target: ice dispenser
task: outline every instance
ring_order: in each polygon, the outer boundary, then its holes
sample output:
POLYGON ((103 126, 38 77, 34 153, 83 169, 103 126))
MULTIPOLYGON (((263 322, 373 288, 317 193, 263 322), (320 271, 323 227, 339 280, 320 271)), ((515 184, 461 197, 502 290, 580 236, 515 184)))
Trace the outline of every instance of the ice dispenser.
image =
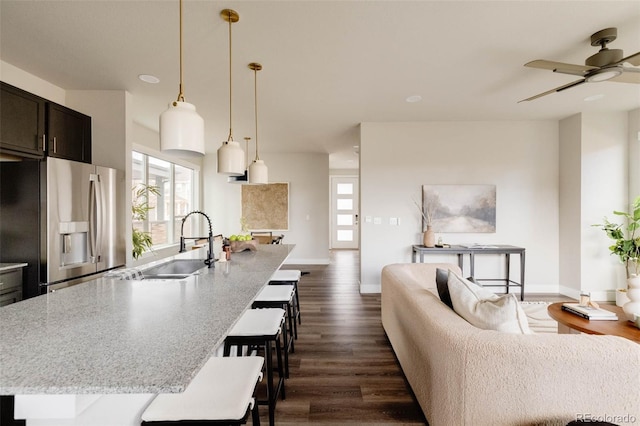
POLYGON ((86 263, 89 261, 88 256, 88 246, 89 222, 61 222, 59 228, 60 232, 59 236, 60 240, 60 258, 61 262, 60 266, 68 266, 86 263))

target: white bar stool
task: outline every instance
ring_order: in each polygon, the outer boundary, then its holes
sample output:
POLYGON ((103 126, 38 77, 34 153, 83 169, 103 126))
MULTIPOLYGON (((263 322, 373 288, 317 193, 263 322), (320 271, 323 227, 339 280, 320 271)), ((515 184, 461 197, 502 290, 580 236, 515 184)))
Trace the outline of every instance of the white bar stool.
POLYGON ((294 303, 294 285, 266 285, 254 300, 251 308, 281 308, 286 310, 289 326, 289 335, 285 342, 285 353, 288 353, 288 351, 295 352, 294 343, 294 338, 297 338, 297 324, 295 320, 294 303))
POLYGON ((194 425, 217 425, 221 424, 238 425, 245 424, 251 412, 253 424, 260 425, 258 406, 255 402, 254 397, 256 386, 262 380, 263 357, 253 357, 231 358, 211 357, 202 368, 182 393, 168 394, 158 394, 143 413, 141 425, 145 426, 194 425))
POLYGON ((271 278, 270 277, 269 285, 280 285, 284 284, 293 285, 295 294, 295 317, 297 318, 298 324, 301 324, 300 305, 299 301, 299 297, 298 284, 301 278, 302 274, 301 270, 294 270, 280 269, 275 271, 271 278))
MULTIPOLYGON (((244 346, 253 347, 264 347, 266 362, 267 384, 267 400, 258 400, 258 404, 269 405, 269 424, 273 426, 275 422, 275 406, 279 395, 285 400, 285 392, 284 381, 285 377, 280 342, 280 334, 286 336, 286 332, 285 310, 280 308, 272 308, 270 309, 254 309, 245 311, 225 338, 224 349, 224 357, 230 357, 232 345, 237 347, 236 357, 241 357, 244 346), (272 354, 272 343, 275 343, 277 359, 277 365, 279 377, 277 385, 274 385, 272 354), (282 334, 282 327, 285 327, 285 332, 282 334)), ((287 360, 285 348, 285 360, 287 360)))

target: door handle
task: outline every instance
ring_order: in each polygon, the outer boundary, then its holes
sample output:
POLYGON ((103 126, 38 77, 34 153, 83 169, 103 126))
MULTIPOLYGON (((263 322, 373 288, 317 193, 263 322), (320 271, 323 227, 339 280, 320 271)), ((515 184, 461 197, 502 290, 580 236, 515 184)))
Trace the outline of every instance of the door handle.
POLYGON ((355 216, 355 225, 358 225, 359 221, 359 217, 358 214, 353 215, 355 216))

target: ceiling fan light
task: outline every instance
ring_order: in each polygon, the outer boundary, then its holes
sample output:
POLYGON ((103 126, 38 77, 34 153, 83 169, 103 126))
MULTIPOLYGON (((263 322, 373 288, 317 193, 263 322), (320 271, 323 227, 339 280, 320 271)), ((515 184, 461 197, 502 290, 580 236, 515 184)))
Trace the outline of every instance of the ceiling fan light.
POLYGON ((251 184, 268 184, 268 169, 266 165, 263 160, 258 159, 253 161, 249 167, 248 174, 248 182, 251 184))
POLYGON ((204 121, 201 116, 197 114, 195 106, 192 104, 180 101, 176 101, 169 104, 169 108, 160 115, 159 122, 160 147, 161 151, 183 157, 194 157, 203 156, 205 152, 204 131, 204 121))
POLYGON ((224 141, 222 145, 217 152, 217 170, 219 174, 236 175, 243 175, 245 170, 244 152, 236 141, 224 141))
POLYGON ((586 77, 586 82, 600 82, 609 80, 618 76, 622 74, 622 70, 618 68, 608 68, 604 69, 597 70, 586 77))

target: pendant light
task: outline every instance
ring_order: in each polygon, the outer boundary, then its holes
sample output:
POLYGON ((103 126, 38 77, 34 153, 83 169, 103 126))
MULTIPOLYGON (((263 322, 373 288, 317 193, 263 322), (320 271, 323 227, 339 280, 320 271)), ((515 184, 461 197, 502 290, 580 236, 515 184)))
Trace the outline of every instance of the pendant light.
POLYGON ((264 161, 259 159, 258 142, 258 114, 257 91, 257 71, 261 71, 262 67, 260 63, 250 63, 248 67, 254 71, 254 93, 255 115, 255 133, 256 155, 254 160, 248 170, 248 179, 250 184, 264 184, 268 183, 268 169, 264 161))
POLYGON ((252 139, 249 137, 244 137, 245 143, 245 147, 244 154, 245 152, 245 157, 244 161, 245 167, 244 173, 241 175, 232 175, 227 178, 228 183, 239 184, 248 184, 248 171, 247 167, 248 163, 249 141, 252 139))
POLYGON ((229 23, 229 133, 227 141, 223 142, 221 147, 217 150, 218 168, 218 173, 232 175, 243 175, 245 170, 244 160, 243 162, 244 153, 239 144, 233 140, 232 129, 232 44, 231 29, 232 23, 239 22, 239 17, 238 13, 230 9, 223 9, 220 14, 223 19, 229 23))
POLYGON ((183 17, 183 0, 180 0, 179 4, 180 10, 180 72, 179 93, 176 101, 169 104, 169 108, 160 115, 159 122, 160 147, 161 151, 183 157, 203 156, 205 152, 204 133, 204 120, 197 113, 194 105, 186 102, 183 93, 183 41, 182 37, 183 17))

